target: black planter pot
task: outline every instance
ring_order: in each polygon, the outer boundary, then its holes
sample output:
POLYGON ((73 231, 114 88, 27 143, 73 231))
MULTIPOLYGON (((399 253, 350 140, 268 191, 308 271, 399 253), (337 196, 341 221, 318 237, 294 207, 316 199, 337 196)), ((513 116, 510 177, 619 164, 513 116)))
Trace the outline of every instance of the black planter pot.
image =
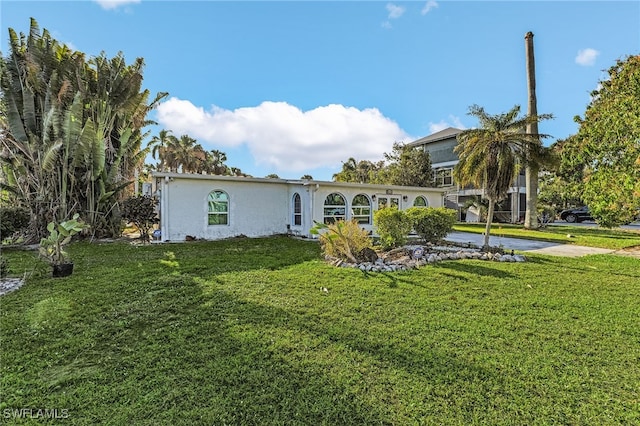
POLYGON ((72 263, 65 263, 63 264, 53 265, 52 276, 55 278, 65 277, 71 275, 73 271, 74 264, 72 263))

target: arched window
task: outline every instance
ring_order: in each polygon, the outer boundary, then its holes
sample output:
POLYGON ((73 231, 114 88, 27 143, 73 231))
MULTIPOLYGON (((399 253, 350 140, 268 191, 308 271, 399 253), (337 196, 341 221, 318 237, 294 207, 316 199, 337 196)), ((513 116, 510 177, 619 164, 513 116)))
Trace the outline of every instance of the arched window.
POLYGON ((208 225, 227 225, 229 222, 229 198, 226 192, 220 190, 216 190, 209 193, 208 198, 208 225))
POLYGON ((417 196, 414 201, 413 206, 416 207, 428 207, 428 203, 425 197, 423 196, 417 196))
POLYGON ((346 203, 344 198, 341 194, 337 193, 332 193, 327 196, 324 203, 324 224, 330 224, 335 222, 338 220, 346 220, 346 203))
POLYGON ((352 203, 351 212, 352 210, 352 218, 356 220, 360 224, 371 224, 371 204, 370 200, 367 195, 363 194, 358 194, 353 198, 352 203))
POLYGON ((301 226, 302 224, 302 211, 301 198, 299 194, 295 193, 293 196, 293 203, 292 201, 293 209, 293 225, 297 226, 301 226))

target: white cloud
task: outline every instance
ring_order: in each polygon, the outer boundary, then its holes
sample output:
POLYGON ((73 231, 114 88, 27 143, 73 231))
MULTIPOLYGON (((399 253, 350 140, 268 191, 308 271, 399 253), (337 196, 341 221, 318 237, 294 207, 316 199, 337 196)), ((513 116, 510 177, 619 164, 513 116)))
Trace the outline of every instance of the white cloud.
POLYGON ((389 12, 388 17, 388 19, 396 19, 402 16, 404 13, 406 9, 404 7, 396 5, 392 3, 388 3, 386 6, 387 11, 389 12))
POLYGON ((336 104, 321 106, 306 112, 285 102, 266 101, 257 106, 227 110, 213 105, 209 112, 191 102, 173 97, 157 107, 157 120, 163 128, 172 130, 175 135, 187 134, 196 139, 207 149, 222 149, 246 144, 257 165, 273 167, 280 172, 298 172, 323 167, 339 167, 343 161, 351 157, 361 160, 381 161, 385 152, 390 152, 393 142, 413 140, 394 121, 386 117, 376 108, 360 109, 336 104))
POLYGON ((99 4, 103 9, 108 10, 116 9, 116 8, 130 4, 136 4, 141 2, 141 0, 95 0, 95 2, 99 4))
POLYGON ((576 63, 582 66, 594 66, 597 56, 601 53, 595 49, 589 48, 579 50, 575 60, 576 63))
POLYGON ((382 22, 381 26, 383 27, 381 28, 387 29, 391 29, 392 27, 392 23, 391 25, 390 21, 384 21, 385 22, 382 22))
POLYGON ((433 9, 438 7, 439 6, 437 2, 434 0, 428 0, 422 10, 421 9, 421 14, 424 15, 428 13, 433 9))
POLYGON ((460 118, 449 114, 448 121, 443 119, 436 123, 430 122, 429 127, 430 134, 432 134, 450 127, 461 129, 466 129, 466 126, 461 122, 460 118))

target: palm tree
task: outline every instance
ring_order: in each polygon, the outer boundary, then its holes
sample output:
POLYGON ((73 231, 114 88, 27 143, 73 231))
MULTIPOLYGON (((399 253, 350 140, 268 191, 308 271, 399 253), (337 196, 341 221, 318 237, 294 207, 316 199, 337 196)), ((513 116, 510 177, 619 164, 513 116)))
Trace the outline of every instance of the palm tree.
POLYGON ((229 170, 231 176, 247 177, 251 177, 251 176, 243 172, 242 171, 240 168, 234 167, 230 167, 229 170))
POLYGON ((215 149, 206 152, 206 157, 204 167, 204 171, 216 175, 228 175, 230 172, 229 167, 224 164, 227 160, 226 153, 215 149))
POLYGON ((166 165, 165 160, 167 147, 169 146, 171 134, 171 130, 162 129, 158 134, 158 136, 153 136, 151 140, 148 145, 151 150, 152 157, 159 160, 158 171, 166 171, 165 169, 166 165))
POLYGON ((341 171, 333 175, 333 180, 337 182, 355 182, 357 168, 358 164, 354 157, 350 157, 346 162, 343 162, 342 169, 341 171))
POLYGON ((495 203, 505 198, 519 171, 522 157, 540 138, 547 135, 536 135, 525 133, 525 129, 529 123, 546 118, 551 116, 527 116, 519 119, 520 106, 516 105, 506 113, 495 115, 488 115, 481 106, 474 105, 469 108, 469 114, 477 118, 480 124, 480 128, 463 131, 457 137, 459 143, 454 150, 459 155, 459 162, 454 169, 454 178, 462 185, 471 184, 479 188, 483 188, 485 195, 489 202, 484 240, 485 249, 489 248, 489 238, 495 203))
POLYGON ((166 153, 166 165, 171 172, 181 172, 186 173, 194 171, 198 168, 196 163, 200 160, 200 156, 195 153, 199 146, 202 151, 202 147, 198 144, 196 139, 194 139, 187 135, 183 135, 177 138, 171 134, 168 138, 168 142, 165 153, 166 153))
MULTIPOLYGON (((532 152, 525 153, 526 158, 524 163, 525 167, 526 203, 526 208, 524 226, 527 229, 534 229, 538 228, 537 211, 538 187, 539 162, 535 157, 536 152, 535 148, 539 148, 542 144, 539 140, 537 146, 534 146, 532 152)), ((535 87, 535 62, 533 42, 533 32, 527 32, 525 36, 526 61, 527 73, 528 101, 528 115, 537 116, 537 101, 535 87)), ((527 133, 538 134, 538 123, 535 121, 528 124, 527 129, 527 133)))

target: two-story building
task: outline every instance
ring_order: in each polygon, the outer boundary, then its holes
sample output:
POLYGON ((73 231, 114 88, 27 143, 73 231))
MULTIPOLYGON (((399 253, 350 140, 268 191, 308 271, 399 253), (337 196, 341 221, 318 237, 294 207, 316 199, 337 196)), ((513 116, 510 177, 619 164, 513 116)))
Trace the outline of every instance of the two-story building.
MULTIPOLYGON (((483 194, 483 188, 462 187, 456 183, 453 177, 453 170, 459 159, 454 150, 458 143, 457 136, 464 130, 450 127, 409 143, 408 146, 424 149, 430 156, 434 173, 434 181, 437 187, 446 190, 445 197, 445 206, 457 210, 459 215, 458 220, 465 220, 465 211, 464 206, 467 201, 483 194)), ((496 210, 495 219, 499 221, 517 223, 524 219, 526 194, 524 172, 521 170, 521 174, 517 177, 509 191, 507 199, 499 204, 503 207, 496 210)))

